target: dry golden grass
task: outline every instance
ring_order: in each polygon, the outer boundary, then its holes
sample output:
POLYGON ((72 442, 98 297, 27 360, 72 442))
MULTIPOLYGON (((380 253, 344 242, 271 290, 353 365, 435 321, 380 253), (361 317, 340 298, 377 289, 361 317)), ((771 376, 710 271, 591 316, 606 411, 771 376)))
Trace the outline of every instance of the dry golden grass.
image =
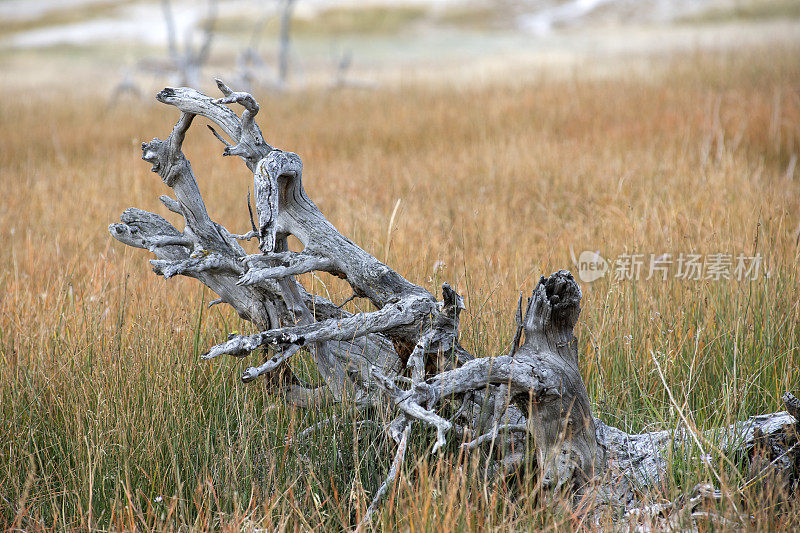
MULTIPOLYGON (((479 89, 405 87, 397 91, 314 93, 262 98, 261 126, 272 143, 304 157, 306 190, 342 232, 412 281, 433 291, 447 280, 467 298, 461 341, 482 356, 501 353, 510 339, 513 312, 520 290, 529 291, 540 275, 571 266, 570 251, 596 250, 609 259, 621 253, 761 253, 770 272, 754 281, 600 281, 584 285, 583 311, 578 329, 584 377, 599 416, 630 431, 679 424, 652 362, 659 359, 676 396, 699 427, 726 423, 752 413, 778 410, 781 392, 800 388, 798 259, 799 169, 788 172, 800 151, 800 69, 795 48, 734 55, 681 57, 649 78, 551 81, 522 85, 507 82, 479 89), (398 198, 402 201, 392 229, 388 221, 398 198)), ((257 385, 237 382, 244 362, 199 362, 197 354, 230 331, 246 328, 229 310, 203 307, 213 296, 191 280, 161 280, 149 271, 146 252, 127 248, 110 238, 105 228, 129 205, 166 214, 156 198, 167 189, 140 158, 139 142, 168 134, 176 115, 164 106, 136 103, 110 109, 65 90, 58 95, 6 94, 0 112, 0 295, 0 525, 33 529, 142 529, 343 528, 356 523, 386 470, 391 449, 377 432, 353 432, 347 423, 322 432, 312 449, 285 448, 284 436, 322 415, 286 410, 257 385)), ((581 519, 564 509, 542 506, 521 481, 483 485, 480 469, 458 468, 466 457, 426 462, 424 438, 385 506, 379 525, 387 529, 581 528, 581 519)), ((246 191, 252 180, 240 162, 220 158, 220 145, 197 124, 185 144, 212 216, 233 231, 247 230, 246 191)), ((793 516, 759 508, 769 496, 747 493, 754 529, 788 528, 793 516)), ((707 471, 675 462, 672 482, 653 498, 672 497, 709 476, 707 471)), ((349 295, 342 285, 325 278, 303 280, 339 302, 349 295)), ((732 488, 742 483, 744 474, 733 469, 723 475, 732 488)))

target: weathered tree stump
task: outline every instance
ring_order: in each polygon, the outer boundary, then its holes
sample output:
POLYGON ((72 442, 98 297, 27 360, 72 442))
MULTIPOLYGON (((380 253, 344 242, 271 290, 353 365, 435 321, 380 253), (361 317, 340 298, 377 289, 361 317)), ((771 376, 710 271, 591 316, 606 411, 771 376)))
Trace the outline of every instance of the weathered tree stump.
POLYGON ((414 420, 437 428, 435 454, 448 439, 462 439, 463 447, 474 448, 490 444, 499 452, 497 459, 506 471, 527 461, 535 466, 538 483, 543 490, 575 494, 594 494, 591 505, 617 504, 632 510, 625 519, 645 522, 670 510, 637 508, 642 493, 661 484, 666 471, 667 447, 685 442, 722 453, 752 453, 757 443, 766 468, 783 471, 789 483, 797 483, 798 448, 797 433, 800 402, 788 393, 784 398, 788 411, 758 416, 731 426, 698 433, 688 429, 631 435, 592 417, 589 397, 582 379, 574 328, 580 313, 581 290, 569 272, 563 270, 541 279, 526 302, 520 297, 517 314, 518 330, 509 354, 492 357, 474 357, 457 342, 463 299, 445 283, 442 300, 407 280, 341 234, 324 216, 303 189, 301 157, 268 145, 255 121, 260 106, 250 94, 233 91, 218 80, 223 97, 216 100, 190 88, 165 88, 156 99, 180 110, 180 117, 167 140, 154 139, 142 145, 143 157, 175 195, 160 197, 168 209, 185 217, 185 228, 180 231, 159 215, 130 207, 109 230, 118 241, 154 252, 153 270, 167 278, 176 275, 192 276, 220 295, 213 303, 226 303, 262 331, 253 335, 236 335, 210 348, 202 358, 209 359, 222 355, 243 356, 264 347, 272 354, 262 365, 245 370, 243 381, 280 375, 291 379, 267 379, 268 386, 285 388, 287 400, 303 407, 326 401, 348 401, 363 405, 387 401, 397 414, 386 429, 399 445, 387 482, 379 490, 363 521, 368 520, 399 469, 414 420), (186 132, 197 114, 215 122, 233 142, 212 131, 226 146, 222 155, 238 155, 254 175, 257 221, 246 235, 235 235, 209 218, 190 164, 181 151, 186 132), (294 276, 313 271, 325 271, 348 281, 355 297, 368 299, 378 310, 353 315, 323 297, 308 293, 294 276), (288 360, 302 349, 311 354, 325 385, 312 388, 291 375, 288 360), (261 253, 248 256, 237 240, 257 237, 261 253), (305 246, 300 253, 287 250, 287 236, 293 235, 305 246), (240 118, 227 105, 240 104, 244 109, 240 118))

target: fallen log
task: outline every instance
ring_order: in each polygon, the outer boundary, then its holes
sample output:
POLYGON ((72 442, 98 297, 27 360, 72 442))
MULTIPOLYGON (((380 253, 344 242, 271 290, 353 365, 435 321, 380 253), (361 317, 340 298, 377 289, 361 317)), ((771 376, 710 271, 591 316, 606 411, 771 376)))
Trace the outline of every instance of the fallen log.
POLYGON ((562 270, 540 280, 529 298, 519 298, 516 316, 518 329, 508 355, 473 356, 459 344, 459 313, 464 307, 462 298, 445 282, 441 300, 409 281, 345 237, 325 217, 302 187, 303 165, 299 156, 268 144, 255 120, 260 106, 249 93, 235 92, 217 79, 222 98, 212 98, 190 88, 165 88, 156 97, 181 113, 168 138, 142 143, 143 157, 175 195, 160 197, 166 208, 184 217, 185 226, 181 231, 159 215, 132 208, 122 213, 122 221, 108 227, 113 237, 127 245, 151 250, 153 271, 167 278, 178 275, 196 278, 220 296, 214 303, 226 303, 261 331, 252 335, 234 335, 207 350, 205 360, 225 355, 241 357, 261 348, 271 354, 261 366, 248 368, 241 377, 245 383, 264 376, 267 386, 286 391, 286 400, 304 407, 330 401, 393 409, 395 418, 384 429, 399 445, 388 479, 377 493, 362 523, 369 519, 398 470, 414 423, 435 427, 437 436, 432 452, 437 453, 448 440, 457 439, 469 450, 489 446, 502 472, 533 464, 538 485, 546 493, 570 494, 584 506, 618 505, 627 510, 624 521, 647 524, 683 506, 641 507, 648 491, 663 485, 669 454, 677 450, 700 450, 700 455, 686 460, 709 461, 717 455, 759 457, 753 479, 776 471, 796 490, 800 460, 797 434, 800 402, 789 393, 783 398, 788 411, 753 417, 730 426, 701 432, 687 423, 680 429, 631 435, 592 417, 590 400, 580 373, 580 361, 573 330, 580 313, 581 289, 569 272, 562 270), (190 164, 181 150, 187 131, 198 114, 215 123, 232 142, 212 128, 213 134, 226 145, 222 155, 240 157, 253 175, 257 221, 251 213, 252 229, 240 235, 230 232, 209 217, 190 164), (294 276, 313 271, 327 272, 348 281, 355 298, 367 299, 377 310, 352 314, 322 296, 309 293, 294 276), (309 352, 325 384, 314 388, 293 376, 288 362, 300 351, 309 352), (260 253, 248 255, 238 241, 258 238, 260 253), (304 245, 301 252, 288 251, 287 239, 291 234, 304 245), (241 105, 244 111, 239 117, 228 105, 241 105))

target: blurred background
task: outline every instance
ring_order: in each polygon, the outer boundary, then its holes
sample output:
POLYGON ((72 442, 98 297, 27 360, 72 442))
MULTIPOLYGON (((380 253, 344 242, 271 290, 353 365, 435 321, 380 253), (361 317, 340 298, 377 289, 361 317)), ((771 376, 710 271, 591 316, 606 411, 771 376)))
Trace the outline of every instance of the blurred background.
MULTIPOLYGON (((285 405, 266 387, 240 383, 241 372, 260 359, 199 361, 200 354, 232 332, 254 332, 230 307, 207 304, 217 296, 189 277, 165 280, 151 273, 150 253, 115 242, 106 229, 130 206, 158 213, 182 229, 185 222, 157 200, 169 190, 141 159, 141 142, 170 134, 178 113, 152 98, 165 85, 192 85, 216 96, 213 77, 254 94, 261 106, 257 120, 269 144, 302 155, 304 188, 339 231, 409 280, 438 295, 445 280, 464 296, 467 308, 461 315, 461 343, 478 356, 505 354, 516 330, 514 315, 520 292, 528 293, 542 274, 571 268, 582 251, 610 259, 627 254, 730 254, 764 258, 758 276, 746 279, 601 279, 585 284, 577 335, 582 371, 596 416, 629 432, 684 427, 671 393, 690 422, 703 430, 782 408, 781 394, 800 388, 800 0, 331 1, 327 0, 0 0, 0 450, 0 530, 203 530, 216 531, 352 529, 390 468, 393 446, 379 431, 358 433, 347 405, 301 412, 285 405), (303 447, 286 446, 286 437, 329 416, 341 417, 303 447)), ((447 459, 415 463, 430 443, 423 440, 380 521, 388 531, 578 530, 571 511, 563 513, 510 485, 478 486, 483 478, 447 459)), ((221 157, 222 147, 197 118, 183 143, 211 217, 236 234, 250 229, 247 200, 254 177, 239 160, 221 157)), ((800 531, 800 503, 780 513, 729 459, 716 463, 722 478, 678 453, 656 498, 674 499, 704 481, 742 492, 759 531, 800 531)), ((344 281, 322 273, 300 279, 310 291, 340 303, 353 293, 344 281)), ((296 374, 316 379, 306 357, 291 361, 296 374)), ((352 313, 372 309, 358 298, 346 305, 352 313)))
POLYGON ((499 78, 528 79, 546 73, 608 75, 623 66, 656 67, 665 55, 700 49, 726 50, 800 40, 800 2, 793 0, 369 0, 0 0, 0 75, 15 86, 42 86, 42 82, 77 83, 116 92, 151 92, 167 83, 198 83, 219 75, 239 86, 290 89, 312 86, 394 86, 410 79, 459 83, 482 82, 499 78))

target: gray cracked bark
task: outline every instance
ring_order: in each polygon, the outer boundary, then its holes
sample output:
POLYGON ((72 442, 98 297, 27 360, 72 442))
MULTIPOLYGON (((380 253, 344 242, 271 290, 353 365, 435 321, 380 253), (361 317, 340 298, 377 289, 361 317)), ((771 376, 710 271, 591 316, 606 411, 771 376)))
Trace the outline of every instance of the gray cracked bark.
MULTIPOLYGON (((397 415, 385 429, 400 445, 390 475, 364 518, 366 524, 401 464, 413 422, 437 428, 434 454, 450 439, 460 439, 466 449, 488 448, 504 471, 532 462, 540 488, 550 492, 598 495, 593 504, 636 508, 643 494, 660 485, 665 475, 669 448, 693 442, 716 453, 762 457, 754 477, 777 470, 796 488, 799 460, 797 432, 800 402, 788 393, 784 400, 789 411, 760 416, 726 427, 697 433, 690 429, 631 435, 592 417, 589 397, 580 374, 580 362, 573 330, 580 312, 581 291, 570 273, 562 270, 540 280, 528 301, 520 298, 516 317, 518 330, 509 354, 476 358, 458 345, 459 317, 464 301, 447 283, 442 286, 442 301, 404 278, 341 234, 324 216, 302 188, 302 162, 297 154, 275 148, 266 142, 255 120, 260 106, 249 93, 235 92, 217 79, 222 98, 214 99, 190 88, 166 88, 156 96, 159 101, 176 108, 181 114, 167 140, 155 139, 142 145, 143 157, 175 195, 160 197, 166 207, 184 217, 185 229, 177 229, 159 215, 132 208, 122 213, 122 221, 108 227, 113 237, 127 245, 151 250, 153 271, 165 277, 182 275, 196 278, 220 296, 214 303, 226 303, 262 331, 253 335, 236 335, 210 348, 204 356, 207 360, 222 355, 242 356, 262 347, 272 353, 262 365, 245 370, 242 381, 265 377, 267 385, 286 389, 288 401, 306 406, 329 400, 384 405, 397 415), (243 235, 233 234, 209 217, 190 164, 181 151, 186 133, 197 114, 211 120, 234 142, 228 142, 212 128, 214 135, 226 145, 223 155, 240 157, 254 176, 258 225, 243 235), (308 293, 293 276, 312 271, 325 271, 347 280, 356 297, 368 299, 378 310, 352 315, 325 298, 308 293), (287 362, 301 350, 310 351, 325 385, 313 389, 292 376, 287 362), (257 237, 261 253, 248 256, 237 240, 257 237), (292 234, 305 246, 301 252, 287 251, 286 239, 292 234), (239 104, 245 109, 239 118, 229 105, 239 104)), ((627 521, 652 522, 653 512, 664 514, 667 508, 625 515, 627 521)))

